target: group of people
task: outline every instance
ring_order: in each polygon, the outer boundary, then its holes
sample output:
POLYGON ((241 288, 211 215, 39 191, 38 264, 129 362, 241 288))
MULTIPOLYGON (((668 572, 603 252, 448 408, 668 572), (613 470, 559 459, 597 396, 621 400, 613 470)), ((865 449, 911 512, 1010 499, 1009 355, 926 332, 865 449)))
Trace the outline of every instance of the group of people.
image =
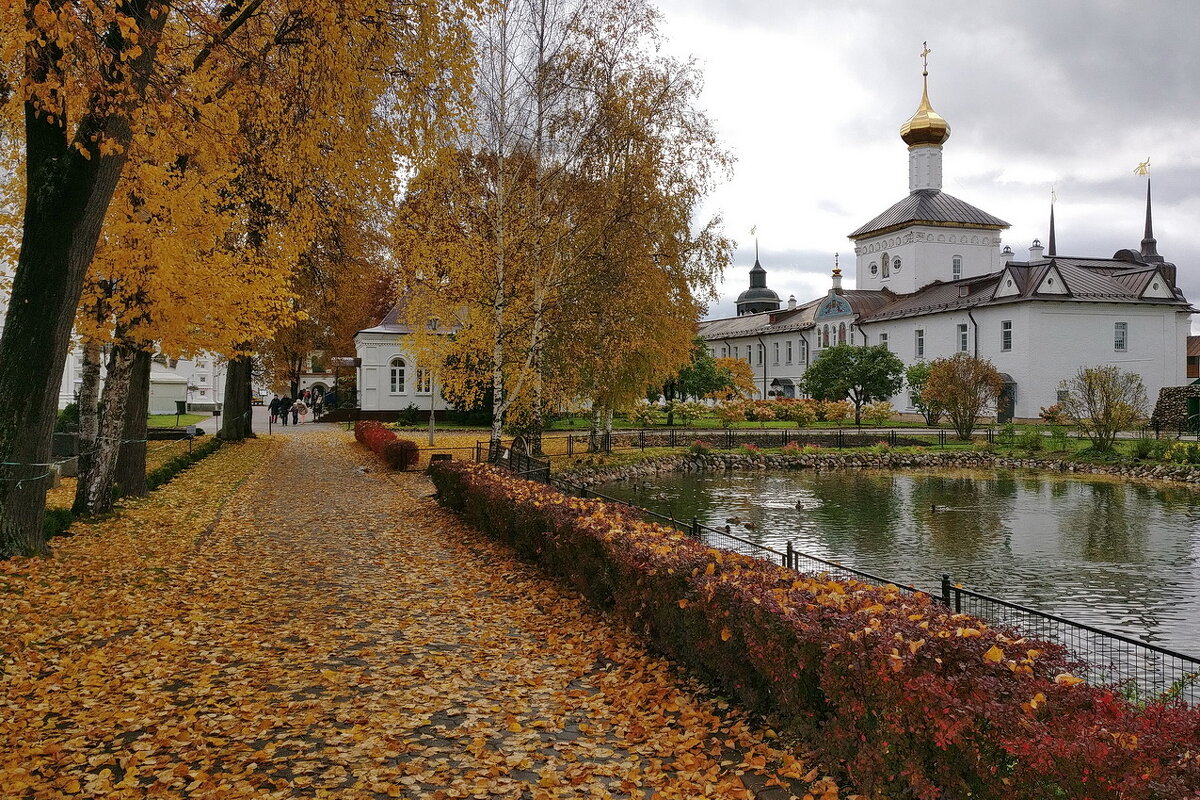
POLYGON ((289 425, 289 416, 292 425, 298 425, 301 418, 313 412, 313 422, 321 415, 324 399, 321 392, 306 389, 295 397, 274 395, 268 406, 272 424, 289 425))

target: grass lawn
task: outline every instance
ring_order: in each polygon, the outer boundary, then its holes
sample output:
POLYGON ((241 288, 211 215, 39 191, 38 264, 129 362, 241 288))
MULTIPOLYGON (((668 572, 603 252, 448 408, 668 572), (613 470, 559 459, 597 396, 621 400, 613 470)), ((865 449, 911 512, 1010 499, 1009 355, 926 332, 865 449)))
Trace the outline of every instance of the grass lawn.
MULTIPOLYGON (((155 428, 160 428, 175 427, 177 417, 173 414, 148 415, 148 427, 155 428)), ((183 426, 195 424, 203 420, 208 419, 208 415, 190 414, 183 414, 178 416, 178 425, 183 426)))

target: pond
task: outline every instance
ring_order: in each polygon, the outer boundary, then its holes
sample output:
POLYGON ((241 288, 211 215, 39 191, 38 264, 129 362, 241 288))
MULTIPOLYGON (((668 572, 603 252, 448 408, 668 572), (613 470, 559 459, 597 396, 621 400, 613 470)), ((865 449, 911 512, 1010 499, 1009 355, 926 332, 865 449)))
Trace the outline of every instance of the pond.
POLYGON ((709 527, 729 527, 739 537, 782 550, 789 539, 797 550, 936 592, 943 571, 969 588, 1188 653, 1200 653, 1200 491, 1170 485, 1128 482, 1107 476, 1077 476, 1017 471, 951 470, 907 471, 863 470, 804 471, 673 474, 596 486, 597 491, 686 521, 694 517, 709 527))

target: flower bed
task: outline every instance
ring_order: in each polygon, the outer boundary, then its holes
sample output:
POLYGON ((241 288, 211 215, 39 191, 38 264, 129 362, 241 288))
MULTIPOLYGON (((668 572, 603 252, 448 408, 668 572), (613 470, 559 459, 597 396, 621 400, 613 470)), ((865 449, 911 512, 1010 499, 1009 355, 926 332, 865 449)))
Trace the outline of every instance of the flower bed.
POLYGON ((612 610, 666 653, 724 688, 753 710, 767 711, 802 730, 870 797, 971 798, 1057 797, 1096 800, 1193 797, 1200 789, 1200 712, 1173 703, 1136 707, 1112 692, 1073 678, 1062 647, 1024 639, 895 588, 797 574, 768 562, 711 548, 671 529, 644 522, 627 508, 566 496, 549 487, 502 474, 484 465, 448 461, 429 468, 441 500, 481 529, 575 586, 600 608, 612 610))
POLYGON ((356 423, 354 430, 356 440, 380 456, 390 469, 406 470, 415 467, 419 460, 420 453, 418 445, 413 441, 397 437, 395 433, 378 421, 364 420, 356 423))

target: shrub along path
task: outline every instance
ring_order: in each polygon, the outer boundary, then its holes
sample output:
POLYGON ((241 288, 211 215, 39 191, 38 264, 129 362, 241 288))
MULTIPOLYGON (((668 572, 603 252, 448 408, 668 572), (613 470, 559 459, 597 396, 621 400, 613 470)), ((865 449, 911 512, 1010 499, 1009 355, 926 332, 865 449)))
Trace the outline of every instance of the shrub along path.
POLYGON ((793 792, 763 787, 780 775, 809 780, 799 797, 836 798, 836 787, 784 750, 772 747, 773 735, 652 656, 571 594, 435 506, 422 475, 377 473, 374 458, 342 431, 314 425, 305 435, 275 436, 224 448, 149 498, 56 544, 54 559, 0 561, 0 782, 5 797, 456 797, 750 797, 746 783, 766 797, 793 797, 793 792))

